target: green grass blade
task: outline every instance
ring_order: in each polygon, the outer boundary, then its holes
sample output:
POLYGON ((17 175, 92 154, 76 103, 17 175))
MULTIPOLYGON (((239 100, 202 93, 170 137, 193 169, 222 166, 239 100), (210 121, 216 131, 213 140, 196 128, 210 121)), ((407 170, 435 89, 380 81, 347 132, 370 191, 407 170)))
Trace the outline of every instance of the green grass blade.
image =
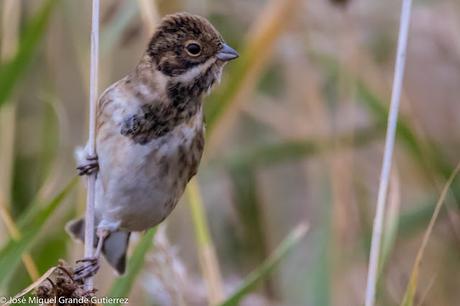
POLYGON ((59 2, 56 0, 48 0, 43 5, 35 16, 30 20, 22 37, 17 52, 13 58, 0 66, 0 106, 2 106, 8 99, 11 95, 15 86, 17 85, 18 81, 22 76, 33 57, 36 49, 43 37, 52 12, 55 6, 59 2))
POLYGON ((256 287, 259 282, 267 276, 288 253, 290 250, 300 242, 307 232, 308 228, 305 224, 300 224, 286 237, 272 254, 272 255, 254 271, 250 273, 237 290, 225 301, 218 306, 233 306, 238 305, 241 300, 256 287))
POLYGON ((21 255, 25 252, 29 251, 33 245, 37 242, 36 238, 43 228, 46 222, 60 205, 68 195, 76 184, 77 180, 74 179, 57 195, 49 202, 40 209, 31 214, 27 218, 27 222, 23 222, 24 226, 21 230, 22 234, 21 239, 16 241, 11 238, 0 251, 0 275, 2 276, 0 280, 0 287, 4 287, 8 282, 10 278, 21 261, 21 255))
MULTIPOLYGON (((152 242, 156 232, 156 228, 148 230, 147 232, 138 244, 129 259, 126 275, 117 279, 113 284, 108 296, 115 297, 124 297, 128 296, 130 291, 133 286, 135 281, 140 273, 144 264, 145 256, 154 244, 152 242)), ((118 302, 113 304, 105 304, 110 306, 120 305, 118 302)))

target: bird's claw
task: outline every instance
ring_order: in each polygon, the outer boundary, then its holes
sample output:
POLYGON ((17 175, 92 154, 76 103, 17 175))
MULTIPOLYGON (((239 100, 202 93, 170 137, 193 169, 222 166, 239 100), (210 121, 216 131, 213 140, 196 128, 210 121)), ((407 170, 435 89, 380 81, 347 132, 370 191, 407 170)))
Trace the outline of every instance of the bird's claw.
POLYGON ((95 257, 90 257, 92 258, 84 258, 76 261, 77 265, 78 265, 74 271, 74 274, 73 279, 77 281, 84 280, 95 275, 98 271, 100 267, 99 264, 99 259, 95 257))
POLYGON ((99 167, 98 159, 97 155, 88 155, 86 158, 86 162, 85 162, 77 167, 78 173, 78 175, 82 176, 85 175, 90 175, 98 171, 99 167))

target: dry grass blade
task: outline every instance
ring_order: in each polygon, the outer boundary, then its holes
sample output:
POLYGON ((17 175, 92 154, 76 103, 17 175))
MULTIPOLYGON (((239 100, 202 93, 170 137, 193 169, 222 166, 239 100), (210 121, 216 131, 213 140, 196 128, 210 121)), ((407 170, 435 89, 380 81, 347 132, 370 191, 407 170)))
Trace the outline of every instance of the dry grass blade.
POLYGON ((409 306, 413 305, 414 296, 416 292, 418 276, 420 268, 424 253, 428 243, 436 221, 438 217, 447 194, 452 183, 460 171, 460 163, 459 163, 449 178, 446 184, 443 189, 441 194, 436 204, 435 209, 431 218, 430 222, 426 231, 423 238, 422 243, 416 257, 412 270, 410 278, 405 294, 403 301, 401 304, 403 306, 409 306))
POLYGON ((209 305, 215 305, 223 300, 224 296, 224 292, 220 270, 217 257, 210 233, 205 213, 204 207, 197 180, 194 178, 189 183, 186 192, 187 198, 189 202, 193 220, 198 247, 199 257, 201 267, 208 291, 209 305))
POLYGON ((436 276, 433 276, 430 281, 426 287, 426 288, 420 298, 419 302, 417 306, 423 306, 425 303, 426 299, 434 284, 436 280, 436 276))

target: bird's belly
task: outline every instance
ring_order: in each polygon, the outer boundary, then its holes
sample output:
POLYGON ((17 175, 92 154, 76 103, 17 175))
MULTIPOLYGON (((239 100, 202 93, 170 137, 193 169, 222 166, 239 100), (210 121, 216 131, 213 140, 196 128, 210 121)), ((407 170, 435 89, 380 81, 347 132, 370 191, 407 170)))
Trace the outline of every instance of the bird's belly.
POLYGON ((196 139, 203 136, 199 129, 196 133, 191 133, 185 138, 178 138, 173 134, 158 139, 144 145, 132 143, 129 139, 120 135, 113 143, 107 143, 103 146, 98 147, 100 170, 98 179, 101 184, 98 208, 98 212, 101 216, 103 221, 115 224, 120 228, 131 231, 142 231, 157 225, 169 215, 182 195, 188 181, 195 172, 201 158, 202 151, 191 153, 196 150, 196 139))
POLYGON ((113 192, 114 197, 109 196, 106 203, 109 208, 106 212, 114 215, 116 219, 120 221, 120 228, 132 231, 141 231, 153 227, 161 222, 171 213, 183 191, 168 184, 161 184, 151 178, 135 178, 145 180, 145 184, 129 184, 117 183, 114 187, 119 189, 119 192, 113 192))

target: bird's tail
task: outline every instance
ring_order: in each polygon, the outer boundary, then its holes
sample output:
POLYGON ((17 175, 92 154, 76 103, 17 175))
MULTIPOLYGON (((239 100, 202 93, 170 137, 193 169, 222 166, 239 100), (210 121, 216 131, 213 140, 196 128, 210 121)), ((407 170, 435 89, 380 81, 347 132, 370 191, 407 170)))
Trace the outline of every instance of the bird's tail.
MULTIPOLYGON (((125 273, 126 267, 126 260, 127 250, 129 242, 130 232, 121 231, 117 231, 110 234, 105 240, 102 248, 102 252, 107 261, 118 274, 121 275, 125 273)), ((83 218, 73 220, 67 223, 66 230, 72 238, 84 242, 85 230, 85 223, 83 218)), ((96 247, 98 239, 95 234, 95 247, 96 247)))

